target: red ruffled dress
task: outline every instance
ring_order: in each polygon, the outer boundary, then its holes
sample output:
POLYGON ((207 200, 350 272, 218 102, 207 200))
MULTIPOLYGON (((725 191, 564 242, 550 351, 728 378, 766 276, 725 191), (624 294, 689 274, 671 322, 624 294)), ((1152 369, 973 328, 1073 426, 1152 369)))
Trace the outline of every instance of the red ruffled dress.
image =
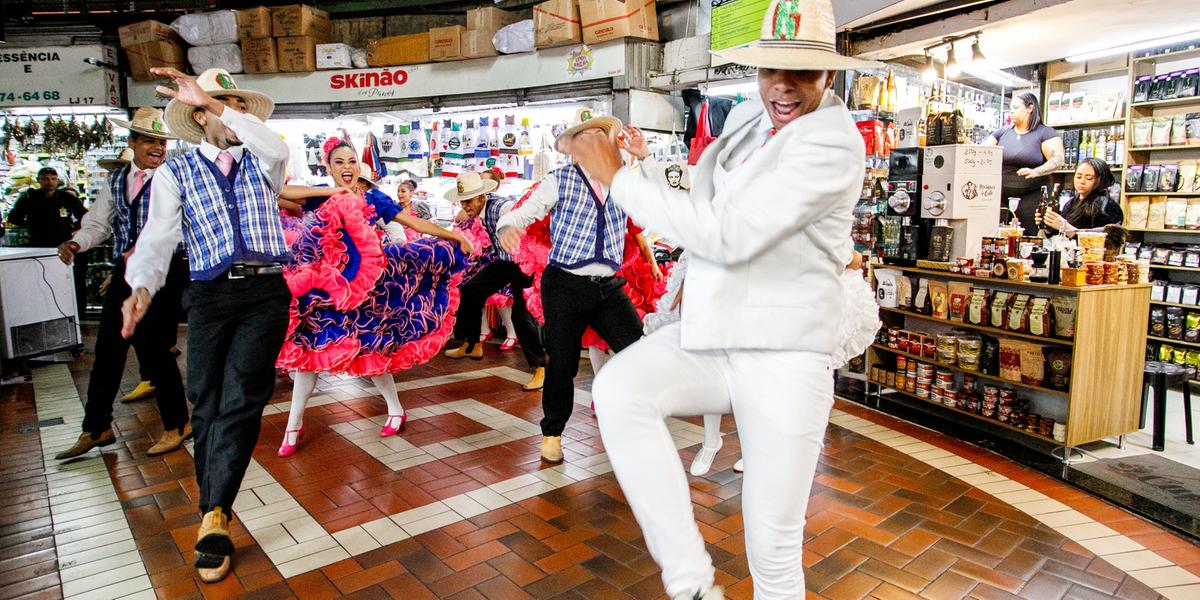
POLYGON ((303 371, 341 373, 367 377, 404 370, 426 361, 436 354, 451 335, 459 299, 459 286, 468 262, 457 243, 437 238, 382 244, 383 232, 374 225, 375 211, 358 195, 344 193, 333 196, 302 218, 284 216, 285 235, 293 255, 293 261, 283 273, 293 296, 286 339, 277 361, 278 368, 303 371))
MULTIPOLYGON (((628 219, 622 266, 615 275, 624 278, 627 282, 623 290, 633 304, 640 318, 655 311, 656 302, 666 291, 666 277, 674 263, 659 265, 664 275, 664 281, 656 281, 649 263, 642 256, 634 236, 643 230, 628 219)), ((514 259, 524 272, 533 276, 533 286, 525 290, 526 303, 531 314, 539 324, 544 324, 544 315, 541 297, 541 285, 542 275, 547 265, 551 246, 548 216, 528 226, 514 259)), ((584 333, 582 343, 584 347, 595 346, 602 350, 608 350, 608 346, 590 326, 584 333)), ((516 206, 523 204, 539 184, 535 184, 518 202, 516 206)))

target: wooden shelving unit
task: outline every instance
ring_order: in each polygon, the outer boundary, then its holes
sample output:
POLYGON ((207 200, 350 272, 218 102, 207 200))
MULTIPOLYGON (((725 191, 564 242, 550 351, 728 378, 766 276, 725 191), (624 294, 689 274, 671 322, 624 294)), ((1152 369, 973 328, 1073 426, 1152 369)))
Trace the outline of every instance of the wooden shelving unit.
POLYGON ((1123 125, 1127 122, 1125 116, 1117 118, 1093 120, 1091 121, 1083 121, 1071 123, 1047 124, 1054 129, 1070 129, 1079 128, 1102 127, 1117 125, 1123 125))
MULTIPOLYGON (((954 407, 950 407, 926 398, 921 398, 906 391, 887 388, 893 393, 897 394, 958 414, 965 415, 977 420, 1002 428, 1020 433, 1047 443, 1059 445, 1061 443, 1052 439, 1003 422, 954 407)), ((868 379, 868 382, 881 387, 887 387, 879 382, 868 379)))
MULTIPOLYGON (((1147 339, 1158 341, 1175 345, 1180 345, 1198 348, 1200 348, 1200 343, 1181 340, 1177 340, 1169 338, 1147 335, 1147 339)), ((1195 306, 1190 308, 1196 308, 1195 306)))
MULTIPOLYGON (((902 391, 895 392, 900 398, 913 399, 1023 434, 1032 439, 1068 448, 1137 431, 1138 425, 1151 286, 1146 284, 1085 287, 1081 288, 990 279, 926 269, 886 266, 875 266, 903 272, 910 277, 937 280, 969 280, 976 287, 992 290, 1016 290, 1036 296, 1071 296, 1077 299, 1075 336, 1071 339, 1046 338, 997 328, 976 326, 890 308, 880 309, 886 326, 930 333, 955 327, 999 337, 1034 341, 1045 345, 1069 348, 1072 353, 1071 377, 1068 392, 1010 381, 992 375, 941 365, 936 361, 876 344, 868 350, 867 367, 893 365, 895 356, 903 356, 953 371, 970 374, 1015 389, 1048 415, 1066 415, 1066 441, 1061 442, 969 412, 947 407, 902 391), (932 323, 942 327, 928 327, 932 323)), ((884 386, 877 381, 870 381, 882 394, 884 386)))

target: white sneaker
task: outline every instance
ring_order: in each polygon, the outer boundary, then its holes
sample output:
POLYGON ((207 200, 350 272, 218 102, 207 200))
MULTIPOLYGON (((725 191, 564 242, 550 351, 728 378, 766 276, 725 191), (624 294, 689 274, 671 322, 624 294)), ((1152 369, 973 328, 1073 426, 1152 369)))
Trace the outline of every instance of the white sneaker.
POLYGON ((735 463, 733 468, 735 472, 739 472, 740 473, 744 472, 744 468, 743 459, 740 459, 735 463))
POLYGON ((683 593, 675 596, 673 600, 724 600, 723 587, 718 585, 714 585, 702 594, 698 592, 694 594, 683 593))
POLYGON ((709 471, 714 460, 718 452, 723 445, 722 439, 718 437, 718 444, 712 448, 705 446, 702 447, 694 459, 689 470, 690 474, 698 477, 704 475, 709 471))

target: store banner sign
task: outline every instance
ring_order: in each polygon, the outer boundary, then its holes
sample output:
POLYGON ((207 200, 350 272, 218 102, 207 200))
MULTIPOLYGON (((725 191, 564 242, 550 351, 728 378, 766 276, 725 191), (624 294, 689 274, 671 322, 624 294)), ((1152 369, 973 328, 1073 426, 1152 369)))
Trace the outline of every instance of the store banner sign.
MULTIPOLYGON (((240 88, 255 90, 270 95, 277 104, 346 102, 392 100, 496 92, 614 77, 625 74, 626 60, 624 41, 617 41, 594 46, 582 54, 578 46, 567 46, 540 50, 536 52, 460 61, 356 70, 343 70, 257 75, 240 74, 234 76, 240 88)), ((154 93, 154 84, 129 81, 130 106, 152 105, 163 106, 168 100, 154 93)))
POLYGON ((760 38, 763 19, 771 0, 712 0, 710 50, 720 50, 745 44, 760 38))
POLYGON ((122 105, 118 75, 115 70, 84 62, 87 58, 102 64, 116 65, 119 61, 115 50, 112 46, 88 45, 84 46, 17 48, 0 47, 0 108, 21 107, 78 106, 107 106, 118 107, 122 105))

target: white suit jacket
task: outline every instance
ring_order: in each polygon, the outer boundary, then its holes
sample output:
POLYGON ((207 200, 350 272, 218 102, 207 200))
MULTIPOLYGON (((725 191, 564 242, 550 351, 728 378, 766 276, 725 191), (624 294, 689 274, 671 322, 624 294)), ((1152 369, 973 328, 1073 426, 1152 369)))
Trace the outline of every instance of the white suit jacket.
POLYGON ((860 193, 864 172, 864 143, 845 105, 828 91, 817 110, 794 120, 759 148, 770 122, 760 101, 745 102, 730 112, 722 136, 708 147, 691 173, 691 192, 673 190, 644 170, 635 172, 623 167, 614 178, 610 194, 636 222, 685 247, 691 256, 682 305, 682 348, 694 350, 723 349, 770 349, 831 353, 837 346, 843 311, 843 294, 839 277, 850 259, 852 211, 860 193), (746 149, 752 151, 742 164, 746 149))

